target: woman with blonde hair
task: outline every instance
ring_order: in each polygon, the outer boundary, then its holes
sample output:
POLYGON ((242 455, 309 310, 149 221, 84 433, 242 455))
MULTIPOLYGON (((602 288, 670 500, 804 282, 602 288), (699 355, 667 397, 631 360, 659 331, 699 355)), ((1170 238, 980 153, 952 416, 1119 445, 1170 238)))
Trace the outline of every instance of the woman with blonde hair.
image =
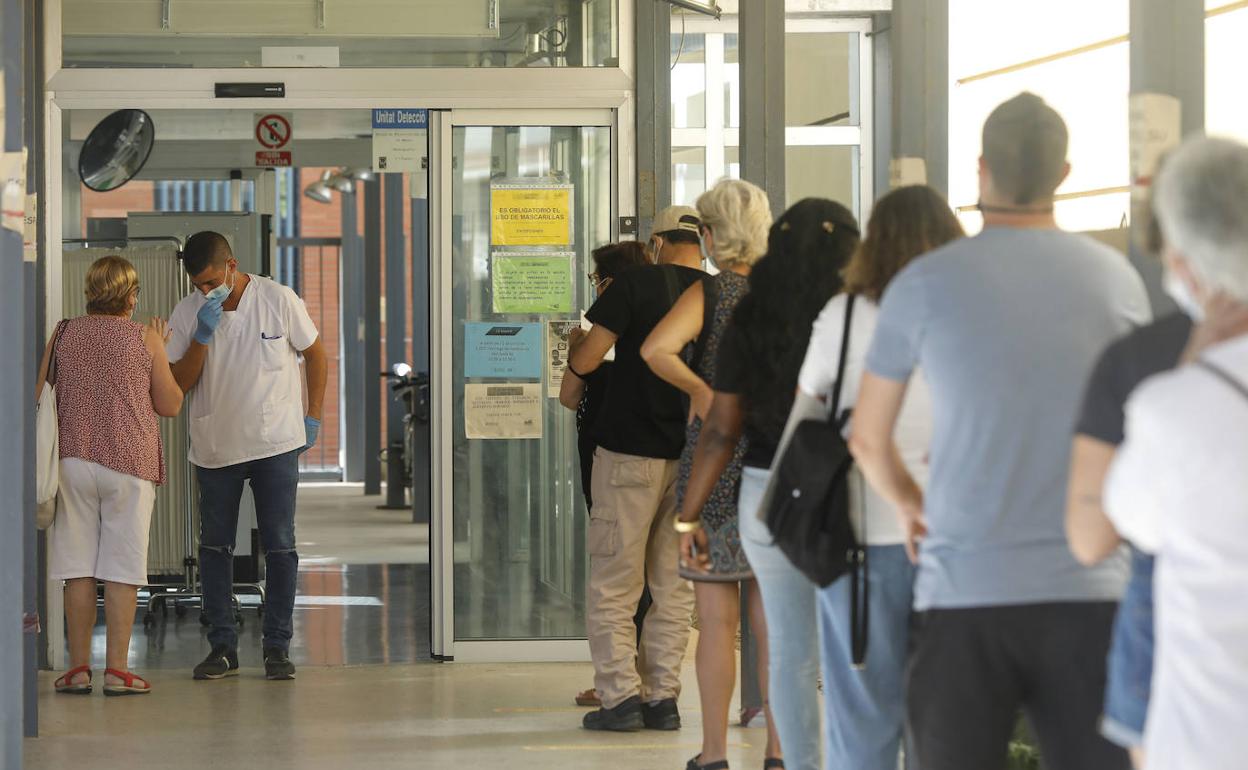
POLYGON ((104 581, 107 646, 104 691, 107 696, 150 693, 150 683, 128 670, 127 660, 139 586, 146 584, 148 534, 156 486, 165 482, 165 466, 157 416, 177 416, 184 400, 165 355, 166 323, 155 317, 145 326, 132 320, 141 289, 134 265, 122 258, 108 255, 91 264, 86 277, 87 315, 60 322, 43 355, 36 394, 48 383, 56 387, 59 426, 60 480, 56 515, 49 534, 51 578, 63 580, 71 668, 54 682, 58 693, 89 694, 92 690, 91 639, 96 617, 96 581, 104 581))
MULTIPOLYGON (((725 179, 697 199, 704 253, 721 272, 692 285, 651 333, 642 349, 642 356, 659 377, 684 391, 692 401, 677 483, 678 507, 683 506, 701 428, 711 405, 720 341, 736 308, 748 290, 750 271, 766 250, 772 217, 768 198, 760 188, 747 182, 725 179), (682 353, 692 344, 692 354, 686 359, 682 353)), ((737 496, 746 442, 740 441, 701 510, 703 544, 697 553, 682 553, 680 575, 694 582, 699 628, 696 662, 703 717, 702 752, 687 765, 690 770, 717 766, 726 756, 728 715, 736 674, 735 641, 740 619, 740 591, 746 591, 752 627, 757 631, 760 689, 766 699, 767 685, 766 625, 760 594, 742 547, 737 525, 737 496)), ((767 767, 782 767, 780 743, 768 708, 767 767)))

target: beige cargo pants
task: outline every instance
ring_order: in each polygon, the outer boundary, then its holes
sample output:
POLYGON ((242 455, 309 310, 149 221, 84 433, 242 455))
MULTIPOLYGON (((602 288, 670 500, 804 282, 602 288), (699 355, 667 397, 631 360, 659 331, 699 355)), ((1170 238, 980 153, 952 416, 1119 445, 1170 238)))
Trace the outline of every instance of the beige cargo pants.
POLYGON ((587 595, 587 630, 595 673, 595 685, 605 708, 612 708, 635 694, 646 703, 679 696, 680 670, 688 643, 694 596, 691 585, 678 576, 679 536, 673 529, 676 509, 675 485, 679 461, 630 456, 597 448, 592 473, 593 506, 588 533, 590 573, 587 595), (654 602, 644 620, 639 649, 633 620, 646 582, 654 602))

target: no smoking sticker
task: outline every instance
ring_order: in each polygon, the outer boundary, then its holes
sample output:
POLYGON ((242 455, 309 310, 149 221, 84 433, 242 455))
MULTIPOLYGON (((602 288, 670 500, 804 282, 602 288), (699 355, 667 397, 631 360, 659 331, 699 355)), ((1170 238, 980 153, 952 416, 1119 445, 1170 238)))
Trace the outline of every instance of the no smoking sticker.
POLYGON ((292 152, 286 148, 293 136, 292 117, 289 113, 256 113, 255 134, 258 146, 255 156, 255 165, 262 167, 290 167, 292 163, 292 152))

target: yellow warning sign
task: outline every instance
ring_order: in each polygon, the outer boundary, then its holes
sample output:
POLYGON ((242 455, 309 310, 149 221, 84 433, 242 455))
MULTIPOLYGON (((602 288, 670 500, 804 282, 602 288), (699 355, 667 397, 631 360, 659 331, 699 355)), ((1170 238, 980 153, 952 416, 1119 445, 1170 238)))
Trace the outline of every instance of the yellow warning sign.
POLYGON ((491 242, 493 246, 566 246, 572 244, 572 186, 519 188, 493 187, 491 194, 491 242))

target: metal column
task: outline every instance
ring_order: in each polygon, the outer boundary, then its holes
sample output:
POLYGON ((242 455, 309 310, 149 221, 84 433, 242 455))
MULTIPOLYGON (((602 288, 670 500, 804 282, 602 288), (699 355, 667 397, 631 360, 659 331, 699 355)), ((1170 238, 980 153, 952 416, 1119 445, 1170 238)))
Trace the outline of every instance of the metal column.
POLYGON ((636 121, 638 220, 638 238, 648 237, 654 215, 671 203, 671 128, 670 110, 671 8, 667 4, 647 0, 637 4, 636 17, 637 108, 636 121))
MULTIPOLYGON (((1130 0, 1130 93, 1158 93, 1176 97, 1181 105, 1182 132, 1184 136, 1203 130, 1205 121, 1205 3, 1201 0, 1130 0)), ((1133 210, 1130 258, 1145 280, 1155 316, 1173 312, 1177 307, 1161 288, 1162 266, 1155 257, 1139 253, 1139 228, 1147 226, 1147 211, 1133 210)))
MULTIPOLYGON (((430 290, 430 228, 429 183, 427 174, 412 174, 411 226, 412 260, 412 367, 415 372, 424 372, 432 374, 430 356, 431 301, 430 290)), ((429 523, 432 506, 431 488, 432 436, 429 424, 416 423, 414 436, 412 466, 412 510, 414 523, 429 523)))
MULTIPOLYGON (((22 681, 23 685, 0 688, 0 765, 6 770, 19 770, 22 764, 22 743, 25 696, 33 695, 26 683, 25 642, 21 620, 25 610, 26 565, 34 549, 33 500, 33 395, 31 388, 36 375, 31 359, 32 341, 40 337, 34 327, 34 303, 27 299, 33 295, 35 265, 24 262, 22 234, 0 229, 0 330, 0 360, 7 364, 0 369, 0 456, 8 460, 0 465, 0 609, 6 622, 0 623, 0 666, 11 681, 22 681)), ((4 152, 20 152, 23 142, 23 0, 5 0, 0 8, 0 54, 3 60, 4 94, 4 152)))
MULTIPOLYGON (((407 335, 406 240, 404 230, 405 196, 403 174, 384 174, 385 242, 385 310, 386 342, 385 359, 388 367, 408 362, 406 339, 407 335)), ((404 403, 393 396, 387 388, 385 400, 387 433, 386 446, 390 448, 404 445, 404 403)), ((388 466, 385 507, 406 508, 405 486, 400 465, 395 463, 388 466), (395 470, 400 478, 391 477, 395 470)))
POLYGON ((760 186, 768 194, 774 215, 778 217, 786 209, 785 159, 785 0, 753 0, 740 5, 741 106, 740 131, 741 177, 760 186))
POLYGON ((364 495, 380 495, 381 478, 379 452, 381 448, 381 384, 379 378, 381 357, 380 334, 382 207, 380 178, 364 182, 364 238, 362 326, 363 330, 363 364, 358 373, 363 382, 364 495))
POLYGON ((895 0, 889 43, 892 53, 892 158, 921 158, 926 162, 926 183, 948 195, 949 54, 949 0, 895 0))
MULTIPOLYGON (((341 268, 341 327, 342 353, 341 378, 342 406, 341 431, 343 448, 343 475, 345 482, 363 483, 365 472, 364 402, 365 372, 363 349, 364 257, 358 225, 357 194, 342 194, 341 208, 342 226, 341 268)), ((367 373, 375 376, 374 366, 370 366, 367 373)), ((370 376, 367 381, 372 385, 375 379, 370 376)))

